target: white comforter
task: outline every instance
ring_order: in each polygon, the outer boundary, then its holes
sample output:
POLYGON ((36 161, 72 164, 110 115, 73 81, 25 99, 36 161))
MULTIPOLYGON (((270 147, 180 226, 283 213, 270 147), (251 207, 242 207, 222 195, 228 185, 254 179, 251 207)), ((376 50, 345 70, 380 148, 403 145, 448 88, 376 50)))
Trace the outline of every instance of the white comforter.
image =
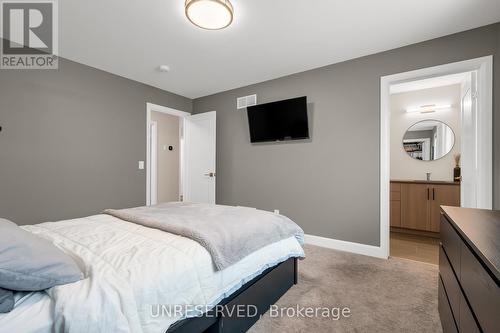
POLYGON ((212 260, 208 252, 195 241, 158 230, 126 222, 107 215, 97 215, 91 217, 24 227, 25 229, 51 241, 75 259, 83 269, 86 279, 75 283, 57 287, 47 290, 54 303, 54 331, 63 332, 165 332, 167 327, 186 316, 158 316, 158 305, 214 305, 267 268, 292 257, 304 257, 302 248, 294 237, 289 238, 265 247, 251 254, 236 264, 221 271, 215 271, 212 260))

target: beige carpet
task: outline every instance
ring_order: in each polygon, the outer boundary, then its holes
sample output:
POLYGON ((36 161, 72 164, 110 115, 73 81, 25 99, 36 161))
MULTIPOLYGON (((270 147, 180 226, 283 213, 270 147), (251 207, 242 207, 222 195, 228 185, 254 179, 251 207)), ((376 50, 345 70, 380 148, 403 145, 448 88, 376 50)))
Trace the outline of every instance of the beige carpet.
POLYGON ((300 276, 298 285, 291 288, 278 302, 278 307, 292 307, 297 308, 297 304, 303 307, 349 307, 352 316, 336 320, 329 318, 280 317, 271 318, 269 310, 251 329, 250 333, 287 332, 416 332, 442 332, 437 307, 438 266, 429 264, 394 258, 384 260, 306 245, 305 249, 307 258, 299 263, 300 276))

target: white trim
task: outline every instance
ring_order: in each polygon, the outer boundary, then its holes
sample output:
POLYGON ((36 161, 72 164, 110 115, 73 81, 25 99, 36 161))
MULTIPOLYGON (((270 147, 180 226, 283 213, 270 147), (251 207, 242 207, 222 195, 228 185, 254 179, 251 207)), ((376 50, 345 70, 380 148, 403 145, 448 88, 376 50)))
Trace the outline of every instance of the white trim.
POLYGON ((390 251, 389 245, 390 239, 390 230, 389 226, 390 212, 389 200, 390 188, 390 102, 389 98, 390 94, 390 85, 388 82, 384 82, 384 78, 381 78, 381 98, 380 121, 380 129, 381 133, 380 138, 380 216, 380 250, 384 255, 385 259, 389 257, 390 251))
POLYGON ((364 255, 386 259, 385 252, 381 248, 381 247, 370 245, 345 241, 322 237, 313 235, 305 234, 304 237, 305 243, 331 249, 354 253, 364 255))
POLYGON ((147 111, 150 115, 151 111, 153 111, 172 115, 177 116, 182 118, 188 116, 192 115, 190 113, 171 108, 151 103, 146 103, 147 108, 147 111))
MULTIPOLYGON (((151 116, 151 112, 153 111, 176 116, 180 117, 180 125, 182 129, 184 123, 183 118, 191 115, 190 113, 155 104, 151 103, 146 103, 146 168, 146 205, 151 205, 151 170, 150 166, 151 164, 151 135, 150 130, 151 116)), ((182 162, 181 160, 180 175, 179 173, 180 180, 179 185, 181 191, 182 189, 183 178, 182 166, 182 162)), ((180 152, 181 159, 183 155, 183 149, 182 138, 183 132, 181 129, 180 134, 181 145, 180 147, 181 151, 180 152)))
POLYGON ((157 150, 158 142, 157 121, 150 121, 150 148, 151 146, 150 152, 151 156, 150 157, 150 163, 146 164, 149 166, 148 170, 150 173, 150 180, 151 178, 150 187, 150 205, 156 205, 158 196, 157 175, 158 177, 157 170, 157 161, 158 157, 157 150))
POLYGON ((390 227, 389 212, 390 158, 390 86, 394 84, 471 71, 478 71, 478 82, 482 82, 477 92, 484 97, 479 110, 483 118, 480 123, 481 129, 482 160, 485 168, 484 176, 479 183, 485 197, 484 202, 492 202, 492 144, 492 98, 493 76, 493 55, 474 59, 437 66, 381 77, 380 86, 380 197, 380 248, 385 257, 389 256, 390 227))

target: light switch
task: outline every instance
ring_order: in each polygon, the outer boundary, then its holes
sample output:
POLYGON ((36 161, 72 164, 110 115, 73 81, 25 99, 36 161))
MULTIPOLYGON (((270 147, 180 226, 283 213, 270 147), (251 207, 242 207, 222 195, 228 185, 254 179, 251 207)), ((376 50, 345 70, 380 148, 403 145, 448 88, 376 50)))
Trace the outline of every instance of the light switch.
POLYGON ((144 161, 138 161, 138 168, 139 170, 143 170, 144 168, 144 161))

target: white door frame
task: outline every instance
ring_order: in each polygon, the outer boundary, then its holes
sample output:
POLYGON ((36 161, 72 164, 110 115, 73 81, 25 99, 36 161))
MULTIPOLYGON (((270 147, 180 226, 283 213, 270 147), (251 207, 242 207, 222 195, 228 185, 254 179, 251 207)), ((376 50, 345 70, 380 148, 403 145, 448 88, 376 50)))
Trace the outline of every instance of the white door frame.
POLYGON ((150 133, 150 159, 146 166, 148 166, 147 170, 150 175, 150 189, 148 193, 150 194, 150 200, 148 205, 153 205, 157 204, 157 192, 158 188, 157 179, 157 163, 158 159, 157 144, 158 135, 157 128, 157 121, 150 121, 149 127, 150 133))
POLYGON ((152 179, 151 170, 151 135, 150 131, 151 117, 151 112, 155 111, 156 112, 177 116, 179 117, 180 135, 180 162, 181 164, 179 170, 180 170, 179 179, 179 193, 183 194, 182 193, 183 175, 183 153, 184 149, 183 142, 183 136, 184 118, 191 115, 190 113, 159 105, 151 103, 146 103, 146 140, 147 144, 146 151, 146 204, 147 206, 151 205, 151 183, 152 179))
POLYGON ((478 90, 480 104, 478 106, 478 124, 479 130, 478 145, 480 149, 478 153, 478 158, 481 162, 481 173, 480 185, 482 189, 483 207, 492 206, 492 175, 493 161, 492 157, 493 147, 492 135, 493 61, 493 56, 487 56, 468 60, 381 77, 380 104, 380 251, 383 257, 389 258, 390 226, 390 142, 390 86, 394 84, 441 76, 472 71, 478 71, 478 90))

